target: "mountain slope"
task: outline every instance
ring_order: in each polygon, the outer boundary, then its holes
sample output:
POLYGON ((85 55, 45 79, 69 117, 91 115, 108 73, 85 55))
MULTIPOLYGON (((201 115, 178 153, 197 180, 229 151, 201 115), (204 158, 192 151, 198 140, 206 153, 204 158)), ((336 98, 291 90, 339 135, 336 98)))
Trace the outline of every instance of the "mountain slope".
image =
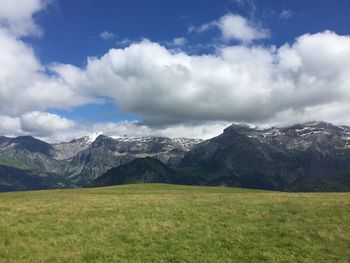
POLYGON ((54 159, 55 151, 54 147, 47 143, 37 139, 30 136, 22 136, 14 138, 1 137, 0 142, 0 165, 3 165, 20 169, 31 170, 36 174, 40 176, 45 176, 48 174, 58 174, 64 169, 65 163, 54 159))
POLYGON ((31 136, 21 136, 14 138, 9 138, 2 136, 0 140, 0 144, 2 149, 9 149, 11 148, 19 150, 25 150, 29 152, 33 152, 40 153, 47 156, 52 157, 54 153, 54 149, 53 146, 47 143, 37 139, 31 136))
POLYGON ((178 181, 178 175, 175 170, 172 169, 158 160, 150 157, 135 159, 129 163, 109 170, 103 175, 92 182, 90 186, 95 187, 115 185, 137 183, 170 183, 178 181))
POLYGON ((52 146, 54 149, 54 154, 53 158, 57 160, 66 160, 71 158, 78 154, 78 153, 87 149, 91 144, 91 143, 95 140, 91 138, 87 136, 88 137, 83 137, 78 139, 74 139, 69 142, 65 142, 53 144, 52 146))
POLYGON ((0 165, 0 192, 9 191, 17 191, 32 190, 51 189, 60 188, 64 186, 64 179, 56 176, 49 176, 51 175, 43 176, 38 176, 35 171, 29 170, 25 170, 7 166, 0 165))
POLYGON ((87 184, 103 174, 109 169, 128 163, 135 159, 140 158, 151 157, 156 158, 172 166, 176 165, 183 157, 187 151, 188 151, 202 140, 182 138, 178 139, 173 139, 162 137, 146 137, 136 138, 130 137, 118 137, 114 138, 103 135, 99 135, 96 139, 89 147, 77 154, 69 160, 68 172, 67 173, 73 182, 79 185, 87 184))
POLYGON ((305 189, 309 191, 318 190, 346 190, 348 186, 340 187, 341 183, 348 182, 347 178, 350 173, 350 127, 338 127, 322 122, 313 122, 284 128, 273 128, 260 130, 238 125, 233 125, 224 130, 223 134, 202 143, 187 153, 179 165, 179 170, 190 177, 193 184, 220 185, 236 186, 254 188, 278 190, 301 190, 305 189), (318 182, 323 182, 323 186, 319 187, 318 182))

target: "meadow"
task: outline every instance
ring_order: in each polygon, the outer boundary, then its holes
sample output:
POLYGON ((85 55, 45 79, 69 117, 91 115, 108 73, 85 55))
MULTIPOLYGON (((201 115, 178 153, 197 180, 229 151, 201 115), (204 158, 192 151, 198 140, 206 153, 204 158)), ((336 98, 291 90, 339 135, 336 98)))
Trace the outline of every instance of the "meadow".
POLYGON ((199 187, 156 184, 138 184, 101 188, 0 193, 0 262, 70 262, 229 262, 350 262, 350 193, 284 193, 220 187, 199 187))

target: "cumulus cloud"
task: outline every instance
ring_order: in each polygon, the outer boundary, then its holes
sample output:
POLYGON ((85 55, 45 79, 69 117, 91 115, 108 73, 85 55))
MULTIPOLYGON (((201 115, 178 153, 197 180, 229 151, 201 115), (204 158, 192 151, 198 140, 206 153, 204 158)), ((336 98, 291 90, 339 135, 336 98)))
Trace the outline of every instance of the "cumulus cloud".
POLYGON ((53 114, 42 112, 35 111, 26 113, 18 117, 0 116, 0 134, 9 136, 31 135, 49 141, 58 141, 71 139, 75 136, 80 136, 81 130, 77 129, 76 123, 63 117, 53 114))
POLYGON ((239 15, 235 14, 228 14, 219 19, 217 24, 222 33, 223 38, 227 41, 232 40, 238 40, 244 42, 250 42, 254 40, 263 39, 269 37, 270 33, 268 29, 262 28, 245 18, 239 15))
POLYGON ((34 112, 27 113, 21 116, 20 121, 22 131, 41 137, 46 137, 54 134, 55 133, 59 133, 71 130, 74 126, 76 124, 72 121, 54 114, 44 112, 40 112, 36 111, 34 112))
POLYGON ((214 28, 218 28, 222 35, 222 37, 225 41, 236 40, 240 41, 244 43, 249 43, 255 40, 264 39, 270 37, 270 31, 267 29, 262 27, 250 20, 240 15, 236 14, 228 13, 217 20, 209 22, 197 27, 192 26, 188 28, 189 33, 201 33, 205 32, 214 28))
MULTIPOLYGON (((33 18, 35 13, 43 9, 51 1, 31 0, 0 1, 0 119, 0 134, 5 135, 21 135, 31 132, 36 135, 41 136, 51 136, 54 131, 60 132, 63 131, 57 123, 68 125, 70 122, 57 116, 36 112, 51 108, 72 108, 89 103, 101 102, 85 89, 81 89, 81 85, 68 86, 62 79, 51 74, 47 75, 48 68, 40 62, 33 50, 28 44, 21 39, 24 36, 33 35, 37 35, 41 32, 39 27, 35 23, 33 18), (74 89, 78 86, 80 90, 74 89)), ((69 66, 60 71, 62 77, 71 70, 76 70, 76 68, 72 69, 69 66)), ((67 77, 71 84, 74 80, 67 77)))
MULTIPOLYGON (((69 86, 63 81, 54 76, 50 76, 45 72, 47 69, 38 59, 35 55, 34 50, 21 40, 14 37, 4 29, 0 28, 0 114, 5 114, 13 116, 24 113, 28 111, 39 110, 43 110, 47 108, 72 108, 76 106, 83 105, 87 103, 96 102, 96 98, 92 97, 89 92, 79 85, 69 86)), ((71 70, 69 67, 65 67, 65 71, 71 70)))
POLYGON ((16 136, 21 134, 21 130, 19 118, 13 118, 6 116, 0 116, 0 135, 16 136))
MULTIPOLYGON (((30 25, 30 28, 36 28, 32 18, 35 12, 44 6, 43 1, 27 0, 19 0, 17 1, 1 1, 0 6, 0 107, 0 114, 12 116, 17 116, 29 111, 40 110, 44 110, 47 108, 71 108, 88 103, 97 102, 97 100, 86 90, 79 85, 69 86, 63 81, 55 76, 47 74, 48 68, 40 62, 32 48, 19 37, 23 35, 33 33, 33 31, 26 28, 21 31, 19 25, 30 25), (74 88, 79 86, 79 90, 74 88)), ((65 71, 69 71, 70 67, 65 67, 65 71)))
POLYGON ((332 123, 336 125, 350 125, 350 116, 347 114, 350 110, 350 103, 346 102, 333 102, 333 103, 317 105, 316 106, 306 107, 305 109, 296 111, 291 109, 280 112, 276 114, 275 118, 271 122, 263 126, 281 126, 281 127, 297 123, 303 123, 311 121, 319 120, 323 120, 332 123))
POLYGON ((35 13, 43 9, 47 5, 49 1, 39 0, 18 0, 12 1, 0 1, 0 26, 8 28, 10 32, 18 36, 22 36, 32 34, 36 35, 40 35, 41 31, 39 27, 35 24, 33 17, 35 13))
MULTIPOLYGON (((113 98, 121 111, 143 115, 143 123, 151 126, 179 124, 210 121, 245 122, 255 123, 270 122, 280 113, 285 111, 302 112, 306 109, 322 105, 331 105, 335 102, 348 103, 350 94, 349 88, 350 64, 350 37, 340 35, 327 31, 319 34, 307 34, 299 37, 293 45, 285 45, 279 48, 255 46, 224 46, 216 54, 197 56, 192 56, 182 52, 175 52, 153 42, 145 40, 123 49, 112 49, 100 58, 90 58, 85 69, 74 70, 74 77, 57 73, 68 86, 83 85, 101 95, 113 98), (69 78, 80 79, 72 83, 69 78)), ((62 68, 68 67, 61 64, 62 68)), ((322 115, 317 119, 323 119, 322 115)))

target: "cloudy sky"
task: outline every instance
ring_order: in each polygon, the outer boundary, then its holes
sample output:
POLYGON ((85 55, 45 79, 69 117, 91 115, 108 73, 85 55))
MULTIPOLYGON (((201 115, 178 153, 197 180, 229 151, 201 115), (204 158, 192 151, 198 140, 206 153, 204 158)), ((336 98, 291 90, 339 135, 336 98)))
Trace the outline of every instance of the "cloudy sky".
POLYGON ((349 0, 307 0, 185 0, 102 0, 12 0, 0 2, 0 135, 15 136, 29 134, 48 141, 62 141, 99 132, 109 135, 189 137, 208 138, 218 134, 231 123, 247 123, 263 127, 274 125, 279 126, 314 120, 323 120, 338 124, 350 125, 350 19, 348 12, 350 5, 349 0))

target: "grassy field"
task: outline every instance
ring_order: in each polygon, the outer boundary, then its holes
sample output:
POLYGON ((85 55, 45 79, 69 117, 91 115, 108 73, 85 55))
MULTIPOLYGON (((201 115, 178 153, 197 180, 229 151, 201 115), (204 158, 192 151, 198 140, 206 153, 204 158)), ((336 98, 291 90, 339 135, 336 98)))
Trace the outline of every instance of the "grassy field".
POLYGON ((153 184, 151 185, 130 185, 115 187, 87 189, 5 193, 0 194, 0 262, 145 262, 311 262, 350 262, 350 193, 323 193, 301 194, 258 191, 217 187, 193 187, 153 184))

